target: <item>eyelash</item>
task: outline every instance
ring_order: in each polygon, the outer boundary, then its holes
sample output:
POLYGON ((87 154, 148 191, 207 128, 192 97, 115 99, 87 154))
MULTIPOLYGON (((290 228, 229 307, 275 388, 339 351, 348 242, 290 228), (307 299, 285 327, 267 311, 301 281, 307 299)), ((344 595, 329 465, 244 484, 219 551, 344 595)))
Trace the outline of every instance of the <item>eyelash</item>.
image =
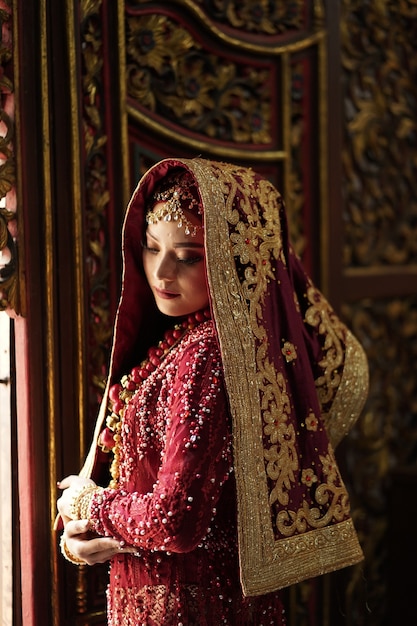
POLYGON ((197 263, 201 261, 203 257, 199 256, 195 257, 191 257, 184 259, 177 259, 178 262, 181 263, 188 265, 192 265, 197 263))
MULTIPOLYGON (((197 255, 199 256, 184 258, 185 259, 179 258, 177 256, 177 262, 187 265, 193 265, 201 261, 204 258, 200 255, 197 255)), ((142 245, 143 249, 147 251, 152 254, 157 254, 159 249, 148 246, 146 242, 143 242, 142 245)))

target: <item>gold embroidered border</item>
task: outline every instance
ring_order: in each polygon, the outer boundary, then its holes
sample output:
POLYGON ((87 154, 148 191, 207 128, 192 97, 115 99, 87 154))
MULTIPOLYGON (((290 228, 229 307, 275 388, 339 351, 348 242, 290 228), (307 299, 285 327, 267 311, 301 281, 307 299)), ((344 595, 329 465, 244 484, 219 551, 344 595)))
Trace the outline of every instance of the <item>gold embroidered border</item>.
POLYGON ((319 400, 322 406, 322 416, 330 442, 334 448, 350 430, 359 416, 367 396, 369 383, 367 358, 363 349, 356 339, 336 315, 324 296, 312 284, 306 293, 310 305, 305 314, 305 321, 317 330, 319 334, 326 335, 323 358, 319 364, 322 370, 322 374, 315 382, 319 400))
POLYGON ((346 351, 344 368, 342 378, 332 405, 331 409, 328 414, 323 416, 328 436, 333 447, 335 448, 354 425, 362 410, 368 393, 369 381, 368 365, 366 356, 362 347, 349 330, 346 339, 346 351))
POLYGON ((272 562, 259 562, 250 570, 246 572, 246 583, 247 595, 260 595, 275 589, 287 587, 303 580, 325 574, 335 570, 355 564, 363 558, 352 521, 349 519, 331 526, 274 542, 272 549, 273 558, 272 562))

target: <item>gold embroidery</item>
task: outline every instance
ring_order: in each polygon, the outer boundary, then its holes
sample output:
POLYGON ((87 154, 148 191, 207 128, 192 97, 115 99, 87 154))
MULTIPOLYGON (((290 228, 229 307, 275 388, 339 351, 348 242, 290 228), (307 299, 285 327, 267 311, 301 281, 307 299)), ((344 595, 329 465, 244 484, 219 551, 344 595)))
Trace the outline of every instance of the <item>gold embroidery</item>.
POLYGON ((306 322, 317 329, 320 334, 326 334, 325 353, 324 357, 319 364, 324 373, 316 379, 316 385, 322 410, 322 417, 331 443, 334 448, 349 431, 358 417, 363 407, 368 391, 368 368, 366 356, 363 349, 352 334, 337 317, 325 298, 315 287, 311 286, 306 295, 311 305, 307 311, 305 317, 306 322))
POLYGON ((307 468, 302 471, 302 475, 301 482, 307 486, 309 486, 317 482, 318 479, 314 472, 312 468, 307 468))
MULTIPOLYGON (((347 493, 339 474, 333 452, 329 444, 327 455, 319 457, 322 464, 324 477, 328 480, 317 486, 314 493, 314 500, 319 506, 312 506, 304 499, 302 507, 297 511, 286 510, 280 511, 277 517, 277 526, 282 534, 287 537, 308 530, 308 526, 312 528, 322 528, 335 521, 340 522, 344 520, 349 513, 349 503, 347 493)), ((302 471, 301 483, 310 486, 319 481, 312 468, 308 468, 302 471)))
POLYGON ((326 335, 325 353, 323 358, 319 363, 324 373, 315 381, 320 402, 323 406, 332 401, 340 381, 339 369, 343 365, 344 355, 344 344, 346 328, 336 315, 322 294, 312 284, 307 291, 307 298, 311 305, 307 310, 305 316, 306 322, 317 329, 319 333, 326 335))
POLYGON ((343 438, 350 431, 361 412, 368 394, 369 376, 367 360, 363 349, 351 332, 348 330, 346 340, 346 351, 342 379, 331 406, 328 413, 323 413, 323 420, 331 443, 334 449, 343 438))
POLYGON ((291 483, 295 483, 295 473, 298 469, 299 465, 295 445, 295 432, 292 425, 282 424, 280 431, 280 446, 273 445, 268 449, 264 449, 264 456, 268 463, 266 469, 268 477, 275 482, 274 486, 271 490, 269 498, 270 505, 274 504, 277 500, 280 504, 287 505, 289 500, 288 493, 291 487, 291 483))
POLYGON ((307 430, 313 431, 317 431, 318 425, 319 423, 317 418, 314 413, 315 412, 310 412, 310 413, 307 418, 306 417, 305 423, 307 430))
POLYGON ((177 592, 169 592, 168 588, 164 585, 146 585, 140 588, 131 586, 126 588, 115 588, 110 592, 111 596, 110 601, 111 611, 115 618, 122 615, 124 620, 130 620, 129 623, 140 623, 132 620, 142 620, 148 618, 152 620, 152 623, 159 624, 165 623, 167 619, 178 618, 178 596, 181 596, 187 606, 188 624, 197 626, 198 622, 198 606, 197 601, 198 587, 195 585, 184 585, 178 588, 177 592), (128 606, 129 608, 129 614, 125 613, 128 606))
MULTIPOLYGON (((285 379, 275 368, 267 357, 266 332, 262 324, 262 315, 261 308, 267 288, 268 277, 273 279, 270 257, 284 261, 281 232, 277 224, 277 214, 271 209, 282 201, 278 193, 266 180, 261 180, 258 185, 259 201, 254 203, 246 194, 246 189, 256 187, 254 173, 250 170, 238 171, 243 183, 238 184, 235 177, 236 168, 225 165, 217 174, 227 185, 229 198, 233 198, 237 192, 240 198, 240 206, 247 219, 247 225, 240 221, 237 213, 230 204, 226 217, 235 230, 230 233, 233 256, 239 256, 241 264, 246 266, 241 286, 244 298, 250 303, 249 310, 252 331, 260 342, 256 350, 257 382, 261 397, 261 412, 265 423, 264 430, 272 446, 264 450, 267 474, 273 485, 270 489, 269 502, 271 506, 277 501, 285 506, 288 502, 288 492, 295 481, 294 473, 299 467, 296 449, 294 428, 286 423, 291 411, 285 379), (259 211, 260 206, 263 211, 262 219, 259 211)), ((295 347, 286 341, 286 358, 292 360, 297 357, 295 347)))
POLYGON ((291 362, 297 358, 297 354, 296 347, 291 343, 287 341, 283 344, 282 353, 283 354, 287 362, 287 363, 291 362))
MULTIPOLYGON (((281 210, 281 197, 268 181, 257 182, 253 171, 224 164, 207 166, 207 162, 194 159, 183 161, 196 176, 205 208, 205 229, 208 278, 214 315, 223 358, 225 379, 233 421, 234 445, 234 464, 237 488, 239 550, 243 591, 247 595, 261 594, 301 580, 361 560, 362 555, 352 524, 348 518, 348 500, 343 484, 329 473, 324 475, 325 484, 321 485, 321 467, 312 468, 318 479, 307 492, 307 497, 295 505, 298 510, 291 511, 289 495, 291 489, 305 483, 309 474, 303 474, 297 450, 297 434, 290 418, 292 410, 285 374, 278 372, 269 353, 269 340, 263 315, 263 305, 268 294, 269 282, 275 280, 272 269, 278 259, 285 263, 277 209, 281 210), (320 559, 311 559, 314 563, 305 564, 305 544, 320 551, 320 559), (347 545, 340 551, 342 537, 346 538, 347 545), (253 196, 247 197, 246 189, 253 188, 253 196), (243 219, 236 206, 242 209, 243 219)), ((340 355, 343 365, 341 327, 331 329, 331 348, 323 355, 323 387, 337 381, 333 367, 340 355)), ((317 311, 310 303, 310 319, 320 332, 324 332, 325 312, 330 319, 332 311, 317 311)), ((306 419, 307 431, 315 430, 312 412, 306 419)), ((327 472, 331 464, 327 460, 324 464, 327 472)))

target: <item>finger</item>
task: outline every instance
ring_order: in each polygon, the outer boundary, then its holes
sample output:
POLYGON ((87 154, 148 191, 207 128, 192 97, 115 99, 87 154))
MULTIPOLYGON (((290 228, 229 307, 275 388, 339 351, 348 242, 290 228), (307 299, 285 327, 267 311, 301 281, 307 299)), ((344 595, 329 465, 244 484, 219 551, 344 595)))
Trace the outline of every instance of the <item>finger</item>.
POLYGON ((131 547, 127 546, 129 547, 121 547, 119 548, 119 552, 124 553, 129 553, 137 555, 139 554, 137 548, 131 547))
POLYGON ((91 565, 95 563, 102 563, 111 559, 120 553, 119 545, 117 541, 104 538, 81 541, 74 540, 67 542, 68 548, 72 551, 81 559, 91 565))
POLYGON ((92 565, 99 563, 104 563, 114 558, 118 554, 120 550, 112 548, 113 549, 108 549, 103 551, 101 550, 92 554, 86 555, 88 556, 83 557, 87 564, 92 565))
POLYGON ((57 500, 57 509, 63 520, 65 525, 71 518, 67 515, 66 505, 65 507, 65 501, 61 498, 57 500))
POLYGON ((73 498, 71 498, 71 492, 68 492, 68 490, 65 490, 62 495, 57 501, 57 508, 59 513, 64 517, 71 520, 74 516, 72 505, 73 501, 73 498))
POLYGON ((97 563, 103 563, 116 557, 125 554, 133 554, 138 555, 137 549, 130 547, 120 546, 118 543, 118 547, 115 547, 104 550, 101 550, 89 555, 85 555, 82 557, 89 565, 93 565, 97 563))
POLYGON ((115 553, 120 551, 120 542, 114 538, 108 537, 94 537, 88 536, 87 533, 90 529, 88 520, 71 520, 66 526, 64 531, 66 542, 76 547, 77 553, 83 558, 88 555, 92 555, 99 552, 110 552, 115 553))
POLYGON ((75 475, 70 475, 57 482, 57 485, 59 489, 65 489, 71 486, 71 485, 74 481, 74 479, 79 478, 75 475))
POLYGON ((89 529, 89 520, 71 520, 66 524, 65 529, 65 535, 66 539, 70 539, 79 535, 85 534, 89 529))

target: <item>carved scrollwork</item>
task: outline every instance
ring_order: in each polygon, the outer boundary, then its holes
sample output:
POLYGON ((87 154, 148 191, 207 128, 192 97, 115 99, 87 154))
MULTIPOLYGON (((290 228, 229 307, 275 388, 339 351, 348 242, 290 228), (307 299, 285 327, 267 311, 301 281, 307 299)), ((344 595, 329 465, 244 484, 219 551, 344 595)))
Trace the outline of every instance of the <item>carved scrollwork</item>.
POLYGON ((86 210, 87 248, 86 261, 89 303, 89 343, 90 347, 89 364, 92 388, 91 393, 91 417, 95 416, 97 408, 97 400, 102 390, 108 358, 111 333, 109 283, 108 236, 107 229, 109 193, 106 151, 107 136, 105 130, 105 104, 103 96, 103 47, 101 14, 102 0, 85 0, 81 3, 82 15, 81 24, 83 72, 83 110, 84 140, 86 163, 86 210))
POLYGON ((306 127, 306 121, 305 117, 306 107, 305 100, 306 96, 305 77, 305 68, 302 62, 295 60, 291 66, 291 119, 290 138, 291 152, 290 185, 288 201, 288 205, 291 210, 289 225, 291 237, 294 247, 298 255, 302 257, 306 247, 307 240, 305 230, 305 225, 304 212, 306 200, 303 181, 303 159, 302 155, 303 147, 303 140, 306 127))
POLYGON ((417 196, 416 192, 417 158, 417 60, 415 53, 415 43, 417 35, 417 23, 415 19, 417 12, 415 2, 408 0, 397 2, 386 0, 376 3, 364 3, 360 0, 347 0, 343 3, 342 36, 343 71, 346 124, 345 148, 343 154, 346 206, 346 231, 345 264, 349 266, 402 265, 417 262, 417 196))
POLYGON ((270 125, 271 80, 268 68, 259 64, 238 63, 204 50, 188 31, 170 17, 157 13, 139 15, 127 15, 127 25, 126 46, 127 92, 137 105, 157 114, 162 119, 214 140, 242 144, 270 144, 272 140, 270 125))
POLYGON ((255 3, 251 0, 197 0, 213 18, 240 30, 252 33, 260 33, 270 35, 298 31, 305 25, 305 0, 296 0, 292 2, 285 0, 272 1, 264 0, 255 3))
MULTIPOLYGON (((306 15, 308 2, 304 0, 274 0, 261 0, 257 2, 250 0, 196 0, 195 4, 200 6, 209 17, 219 23, 243 32, 267 35, 273 35, 298 32, 305 27, 306 15)), ((130 0, 127 4, 132 6, 146 4, 150 0, 130 0)), ((192 0, 188 0, 191 5, 192 0)))
MULTIPOLYGON (((417 31, 417 6, 414 0, 383 0, 378 3, 343 0, 341 26, 344 100, 346 121, 343 153, 345 208, 345 240, 344 261, 346 267, 407 266, 417 263, 417 190, 415 182, 417 171, 417 62, 415 54, 417 31)), ((359 626, 380 624, 385 621, 389 591, 387 578, 388 510, 387 495, 391 473, 398 466, 415 466, 417 459, 417 386, 415 374, 417 351, 417 298, 413 296, 400 299, 366 300, 344 307, 345 317, 366 350, 370 367, 370 393, 362 418, 349 437, 346 448, 347 475, 352 485, 354 518, 365 554, 365 576, 368 588, 364 590, 362 574, 352 577, 350 588, 352 610, 358 613, 352 622, 359 626), (361 602, 371 610, 367 615, 359 615, 361 602)))

